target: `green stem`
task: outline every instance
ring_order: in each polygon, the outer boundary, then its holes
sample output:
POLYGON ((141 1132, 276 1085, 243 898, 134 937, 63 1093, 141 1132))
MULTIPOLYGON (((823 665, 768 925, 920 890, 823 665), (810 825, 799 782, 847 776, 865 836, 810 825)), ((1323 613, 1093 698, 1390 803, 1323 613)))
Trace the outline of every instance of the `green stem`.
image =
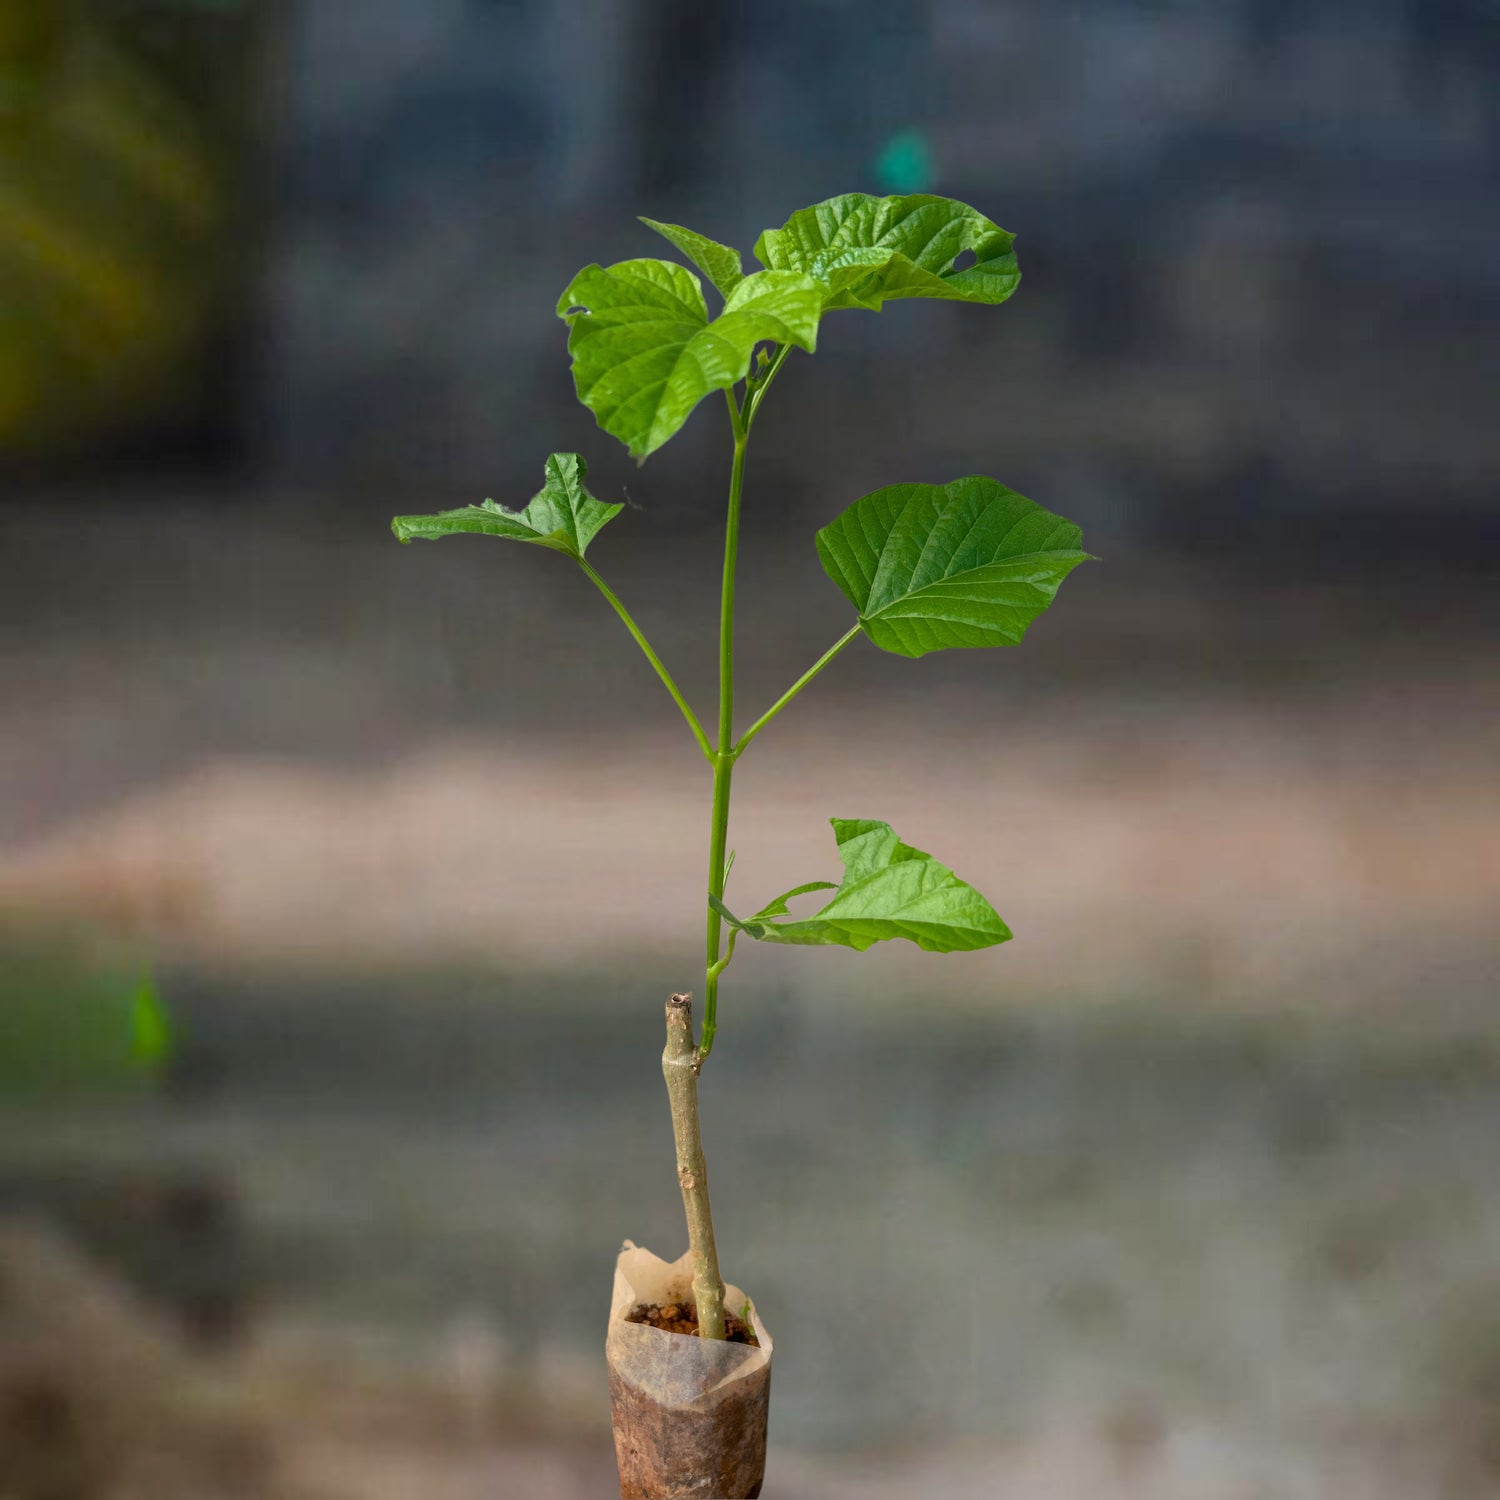
POLYGON ((738 928, 731 926, 727 944, 724 953, 708 971, 708 977, 715 980, 729 965, 734 955, 736 940, 739 932, 738 928))
MULTIPOLYGON (((733 760, 732 754, 715 757, 710 858, 710 889, 716 898, 723 900, 725 882, 723 872, 733 760), (715 880, 713 872, 716 868, 720 872, 715 880)), ((704 1013, 698 1053, 700 1061, 708 1056, 715 1037, 718 982, 722 968, 720 957, 721 917, 711 904, 708 909, 704 1013)))
MULTIPOLYGON (((718 745, 712 758, 714 776, 709 865, 709 892, 720 901, 724 894, 728 818, 733 767, 734 615, 737 553, 744 465, 749 430, 732 391, 725 391, 735 443, 729 494, 721 599, 718 745)), ((707 911, 705 1000, 698 1056, 700 1062, 710 1054, 715 1036, 722 920, 711 903, 707 911)))
POLYGON ((707 735, 666 668, 623 604, 585 558, 578 557, 579 565, 613 608, 641 649, 680 710, 704 755, 712 765, 715 761, 715 751, 707 735))
POLYGON ((726 524, 720 620, 719 686, 720 690, 718 750, 723 755, 732 749, 734 641, 734 618, 737 556, 742 487, 748 432, 732 392, 725 391, 735 438, 726 524))
POLYGON ((844 648, 862 632, 862 626, 858 622, 831 647, 759 718, 754 722, 733 747, 733 754, 737 758, 760 731, 773 719, 828 665, 841 653, 844 648))
POLYGON ((764 377, 747 398, 747 409, 745 417, 745 430, 747 434, 763 399, 773 380, 790 355, 793 346, 789 343, 779 346, 764 377))

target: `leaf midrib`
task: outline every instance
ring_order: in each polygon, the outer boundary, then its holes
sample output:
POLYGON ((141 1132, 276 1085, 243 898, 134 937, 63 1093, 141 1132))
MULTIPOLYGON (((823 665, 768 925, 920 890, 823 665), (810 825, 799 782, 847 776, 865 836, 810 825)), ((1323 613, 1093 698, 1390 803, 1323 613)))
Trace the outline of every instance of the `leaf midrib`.
MULTIPOLYGON (((950 871, 944 871, 931 885, 924 882, 916 895, 893 907, 890 915, 869 916, 832 912, 840 903, 866 893, 888 875, 893 865, 889 864, 840 888, 825 908, 810 920, 834 922, 877 922, 902 920, 901 914, 909 911, 922 900, 940 892, 946 887, 953 889, 965 885, 950 871)), ((928 925, 940 927, 949 926, 962 930, 981 930, 977 928, 966 929, 962 923, 948 923, 939 919, 917 918, 928 925)), ((924 875, 933 873, 930 863, 924 862, 924 875)))
MULTIPOLYGON (((967 217, 961 214, 940 218, 938 229, 930 235, 917 256, 895 248, 890 243, 890 239, 897 234, 901 226, 928 206, 924 204, 909 209, 889 225, 886 230, 872 240, 870 248, 881 249, 887 252, 886 264, 898 258, 904 259, 916 269, 941 280, 949 279, 941 272, 929 271, 920 264, 920 258, 948 225, 962 221, 967 217)), ((836 230, 836 239, 843 235, 844 230, 855 224, 858 214, 851 214, 836 230)), ((860 213, 870 213, 872 228, 874 210, 878 207, 877 203, 861 204, 860 213)), ((880 270, 881 266, 871 266, 870 271, 880 270)), ((829 242, 828 249, 834 249, 834 242, 829 242)))
POLYGON ((883 940, 883 934, 872 933, 868 930, 888 926, 897 930, 899 934, 915 942, 919 934, 923 936, 956 933, 979 939, 992 938, 995 931, 1008 932, 1003 923, 996 929, 921 919, 913 921, 892 917, 866 917, 832 918, 814 917, 800 922, 781 925, 778 930, 784 933, 800 928, 809 929, 823 927, 861 936, 871 936, 873 941, 883 940))
MULTIPOLYGON (((976 573, 986 573, 992 568, 1034 567, 1048 561, 1062 562, 1070 558, 1082 562, 1084 554, 1073 547, 1050 547, 1039 552, 1019 552, 1007 558, 996 558, 989 562, 981 562, 975 567, 960 568, 956 573, 943 573, 882 600, 871 609, 869 600, 875 594, 872 582, 859 615, 863 619, 878 619, 889 609, 930 592, 944 591, 951 595, 955 586, 973 586, 976 573)), ((996 577, 993 582, 1029 583, 1025 577, 1003 580, 996 577)), ((1012 525, 1009 536, 1017 527, 1012 525)), ((979 582, 992 582, 986 578, 979 582)))
MULTIPOLYGON (((1034 560, 1054 559, 1059 563, 1065 560, 1077 563, 1085 560, 1085 554, 1073 551, 1052 551, 1020 554, 1015 558, 978 566, 928 583, 887 600, 874 610, 862 610, 860 618, 867 621, 905 618, 892 612, 911 601, 932 599, 953 602, 968 599, 975 603, 996 603, 981 592, 970 595, 958 592, 958 587, 974 587, 974 575, 985 573, 992 569, 1004 569, 1032 565, 1034 560)), ((1031 577, 997 578, 982 581, 996 584, 1009 583, 1020 585, 1051 582, 1051 574, 1043 572, 1031 577)), ((976 629, 987 630, 994 628, 981 622, 968 620, 976 629)))

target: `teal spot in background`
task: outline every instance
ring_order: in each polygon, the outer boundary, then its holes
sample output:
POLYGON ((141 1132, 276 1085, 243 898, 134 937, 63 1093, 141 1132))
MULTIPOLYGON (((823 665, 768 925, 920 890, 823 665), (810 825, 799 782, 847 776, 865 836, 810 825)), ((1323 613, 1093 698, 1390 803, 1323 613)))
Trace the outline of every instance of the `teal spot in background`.
POLYGON ((874 168, 878 183, 888 193, 903 195, 929 191, 936 176, 932 153, 923 133, 913 128, 899 132, 890 138, 877 157, 874 168))

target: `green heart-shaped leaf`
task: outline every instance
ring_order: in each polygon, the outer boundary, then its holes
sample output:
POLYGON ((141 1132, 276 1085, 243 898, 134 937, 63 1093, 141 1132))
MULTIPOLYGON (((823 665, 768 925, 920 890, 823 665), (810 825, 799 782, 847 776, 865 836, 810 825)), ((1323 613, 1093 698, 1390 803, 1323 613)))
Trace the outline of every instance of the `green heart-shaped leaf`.
POLYGON ((593 264, 580 272, 558 300, 558 314, 570 324, 569 343, 578 398, 595 413, 600 426, 625 444, 633 456, 642 460, 676 434, 698 402, 713 390, 731 387, 746 375, 757 342, 791 343, 812 352, 822 305, 820 285, 802 273, 780 270, 759 272, 736 283, 719 318, 709 322, 699 279, 684 268, 662 260, 638 259, 603 268, 593 264))
POLYGON ((397 539, 404 543, 417 539, 433 540, 460 532, 497 536, 540 545, 582 559, 595 534, 624 507, 619 504, 609 505, 595 499, 584 486, 587 465, 578 454, 553 454, 546 460, 544 488, 520 511, 511 511, 487 498, 480 506, 470 506, 431 515, 397 517, 391 524, 397 539))
POLYGON ((906 938, 928 952, 972 951, 1008 940, 1013 935, 986 899, 931 856, 900 841, 884 821, 832 819, 832 823, 845 872, 833 898, 813 918, 784 921, 770 920, 787 912, 787 901, 805 892, 828 887, 828 882, 813 882, 778 897, 754 917, 741 923, 719 901, 713 904, 734 926, 756 940, 805 945, 842 945, 862 952, 881 939, 906 938))
POLYGON ((641 215, 640 221, 668 240, 708 277, 709 281, 727 298, 744 278, 739 251, 684 227, 665 223, 641 215))
POLYGON ((924 194, 879 198, 857 193, 837 196, 793 214, 782 229, 764 231, 755 245, 755 256, 768 268, 798 271, 813 277, 824 289, 824 310, 855 307, 878 310, 886 299, 921 297, 999 304, 1015 292, 1020 276, 1013 248, 1014 236, 966 205, 948 198, 924 194), (954 259, 966 250, 974 252, 974 263, 958 271, 954 259))
POLYGON ((891 486, 862 497, 816 534, 816 544, 826 572, 856 607, 864 633, 881 649, 914 658, 938 649, 1018 644, 1032 620, 1050 604, 1063 578, 1090 555, 1080 550, 1080 529, 992 479, 975 475, 943 485, 909 484, 891 486))

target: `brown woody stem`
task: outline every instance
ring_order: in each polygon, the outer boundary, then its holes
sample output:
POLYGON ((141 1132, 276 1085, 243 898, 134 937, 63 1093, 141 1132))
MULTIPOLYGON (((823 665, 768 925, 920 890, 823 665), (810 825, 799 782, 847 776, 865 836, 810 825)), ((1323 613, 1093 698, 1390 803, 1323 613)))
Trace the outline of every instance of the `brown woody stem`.
POLYGON ((721 1339, 725 1338, 724 1295, 715 1242, 700 1129, 697 1090, 699 1057, 693 1041, 692 1002, 689 994, 673 994, 666 1004, 666 1042, 662 1063, 670 1104, 676 1149, 678 1175, 689 1234, 693 1271, 693 1285, 700 1337, 721 1339))

